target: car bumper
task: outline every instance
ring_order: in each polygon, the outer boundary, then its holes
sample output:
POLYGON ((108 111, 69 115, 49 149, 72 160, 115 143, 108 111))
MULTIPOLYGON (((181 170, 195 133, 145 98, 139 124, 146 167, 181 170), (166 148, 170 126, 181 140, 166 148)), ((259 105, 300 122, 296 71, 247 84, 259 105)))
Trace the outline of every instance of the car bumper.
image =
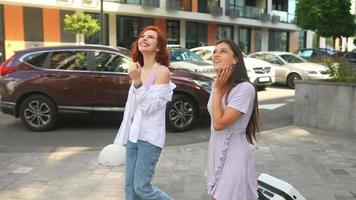
POLYGON ((10 102, 4 102, 0 101, 0 108, 1 112, 3 112, 5 114, 15 115, 15 105, 17 104, 10 102))
POLYGON ((270 76, 267 76, 263 77, 259 77, 254 80, 253 84, 257 86, 268 86, 272 84, 273 82, 272 78, 270 76))
POLYGON ((316 75, 308 74, 307 76, 307 80, 317 80, 330 79, 330 77, 327 73, 327 75, 316 75))

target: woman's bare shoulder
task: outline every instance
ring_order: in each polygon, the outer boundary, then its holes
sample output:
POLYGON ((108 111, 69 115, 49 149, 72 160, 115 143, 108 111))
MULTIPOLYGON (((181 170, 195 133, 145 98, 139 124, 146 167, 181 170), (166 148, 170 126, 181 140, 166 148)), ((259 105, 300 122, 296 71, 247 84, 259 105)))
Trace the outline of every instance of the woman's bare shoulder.
POLYGON ((168 68, 169 67, 163 66, 165 65, 160 65, 158 71, 159 72, 157 78, 157 83, 163 84, 165 83, 169 83, 170 79, 170 72, 168 68))

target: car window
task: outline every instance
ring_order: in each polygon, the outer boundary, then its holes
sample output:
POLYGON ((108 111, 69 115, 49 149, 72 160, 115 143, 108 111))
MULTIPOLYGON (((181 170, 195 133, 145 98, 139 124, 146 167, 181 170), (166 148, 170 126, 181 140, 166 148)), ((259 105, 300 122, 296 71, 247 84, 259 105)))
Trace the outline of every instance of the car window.
POLYGON ((212 52, 208 50, 204 50, 202 49, 203 50, 199 50, 193 51, 193 52, 198 55, 205 60, 212 60, 212 54, 213 54, 212 52))
POLYGON ((171 61, 203 61, 203 59, 201 57, 194 53, 188 50, 182 49, 175 49, 170 51, 170 55, 171 61))
POLYGON ((39 53, 31 54, 27 56, 23 59, 23 61, 34 66, 41 68, 46 68, 45 65, 48 54, 48 52, 41 52, 43 53, 39 53))
POLYGON ((289 54, 283 54, 285 55, 281 55, 279 56, 283 58, 285 62, 290 63, 301 63, 305 62, 301 59, 293 55, 289 54))
POLYGON ((274 55, 266 54, 262 59, 273 64, 283 65, 284 63, 281 59, 274 55))
POLYGON ((132 61, 127 58, 120 55, 115 54, 111 53, 105 52, 96 51, 94 55, 95 55, 96 69, 97 71, 114 72, 127 72, 127 71, 129 67, 132 63, 132 61))
POLYGON ((53 52, 50 59, 50 68, 52 69, 65 70, 87 70, 87 52, 83 51, 59 51, 57 52, 53 52))
POLYGON ((308 58, 312 56, 313 54, 313 50, 300 50, 302 51, 298 51, 297 55, 303 57, 308 58))

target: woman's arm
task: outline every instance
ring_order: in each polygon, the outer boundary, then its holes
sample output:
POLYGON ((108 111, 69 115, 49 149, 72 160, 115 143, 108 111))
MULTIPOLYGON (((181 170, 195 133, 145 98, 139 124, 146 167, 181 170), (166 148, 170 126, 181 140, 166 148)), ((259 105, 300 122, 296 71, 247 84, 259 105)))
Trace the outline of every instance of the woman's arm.
POLYGON ((228 107, 227 106, 225 110, 222 109, 222 102, 223 94, 221 90, 218 89, 214 91, 213 96, 213 110, 212 114, 213 126, 214 130, 219 131, 220 131, 230 126, 233 122, 237 120, 237 118, 241 116, 241 112, 235 109, 228 107))

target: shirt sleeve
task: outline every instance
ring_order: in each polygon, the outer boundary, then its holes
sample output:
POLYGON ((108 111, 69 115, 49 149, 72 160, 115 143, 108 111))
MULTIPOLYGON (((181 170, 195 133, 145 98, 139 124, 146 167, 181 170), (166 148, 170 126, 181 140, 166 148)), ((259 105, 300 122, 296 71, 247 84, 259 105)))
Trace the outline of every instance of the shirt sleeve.
POLYGON ((247 113, 251 104, 253 106, 252 101, 254 101, 255 95, 255 90, 254 86, 251 83, 245 82, 239 84, 233 88, 232 89, 228 97, 227 102, 227 106, 237 110, 242 113, 247 113))

